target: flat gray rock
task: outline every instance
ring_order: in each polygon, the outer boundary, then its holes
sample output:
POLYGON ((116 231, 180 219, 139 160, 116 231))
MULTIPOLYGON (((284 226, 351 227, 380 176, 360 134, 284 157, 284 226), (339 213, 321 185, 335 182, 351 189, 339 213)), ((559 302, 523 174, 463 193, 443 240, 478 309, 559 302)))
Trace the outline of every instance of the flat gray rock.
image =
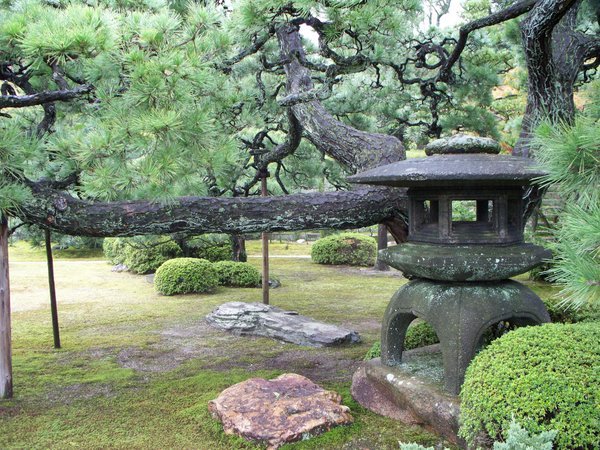
POLYGON ((360 342, 360 335, 355 331, 316 321, 292 311, 286 311, 276 307, 259 303, 229 302, 216 308, 206 318, 207 322, 213 326, 240 335, 252 335, 268 337, 304 346, 319 347, 356 343, 360 342))

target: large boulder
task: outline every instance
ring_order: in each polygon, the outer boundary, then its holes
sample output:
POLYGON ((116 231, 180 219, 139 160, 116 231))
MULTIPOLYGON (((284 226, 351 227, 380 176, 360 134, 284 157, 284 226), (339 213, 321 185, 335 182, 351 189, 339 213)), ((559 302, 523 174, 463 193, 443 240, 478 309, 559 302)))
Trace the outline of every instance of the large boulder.
POLYGON ((222 422, 225 434, 234 434, 257 443, 267 444, 269 449, 277 449, 283 444, 309 438, 322 433, 336 426, 350 424, 354 421, 347 406, 341 405, 341 396, 336 392, 324 390, 307 378, 296 374, 284 374, 272 380, 253 378, 227 388, 216 399, 209 402, 208 408, 214 418, 222 422))
POLYGON ((206 317, 207 322, 216 327, 241 335, 254 335, 268 337, 305 346, 318 347, 360 342, 360 336, 355 331, 316 321, 292 311, 286 311, 279 308, 259 303, 229 302, 219 306, 206 317))

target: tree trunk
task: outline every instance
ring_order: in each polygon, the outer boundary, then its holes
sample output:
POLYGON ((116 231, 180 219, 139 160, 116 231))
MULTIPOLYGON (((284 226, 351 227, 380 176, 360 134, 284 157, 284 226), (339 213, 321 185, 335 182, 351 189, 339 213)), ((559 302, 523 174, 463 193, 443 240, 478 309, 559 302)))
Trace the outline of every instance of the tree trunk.
MULTIPOLYGON (((299 102, 291 107, 292 111, 304 130, 309 140, 321 151, 347 167, 352 173, 357 171, 405 159, 405 152, 402 144, 396 137, 384 134, 364 132, 351 127, 337 120, 325 110, 319 100, 299 102)), ((277 33, 282 61, 289 61, 284 67, 287 77, 287 95, 292 96, 314 90, 310 70, 302 65, 299 58, 304 59, 305 55, 298 27, 293 25, 283 25, 277 33)))
POLYGON ((232 251, 232 255, 233 261, 242 262, 247 262, 247 257, 245 243, 245 236, 238 234, 231 234, 232 251))
POLYGON ((594 41, 589 37, 575 30, 580 0, 540 0, 521 24, 522 38, 528 72, 528 92, 526 109, 523 119, 521 134, 513 152, 515 155, 529 156, 531 135, 542 120, 547 119, 555 123, 572 121, 575 113, 574 96, 574 84, 594 41))
POLYGON ((10 286, 9 275, 8 244, 8 220, 3 214, 0 220, 0 398, 12 398, 13 394, 12 373, 11 324, 10 286))
POLYGON ((89 202, 77 199, 64 192, 52 189, 42 184, 33 184, 33 200, 14 213, 25 222, 39 224, 64 234, 97 237, 146 235, 151 234, 170 234, 180 232, 188 234, 220 233, 239 234, 268 231, 288 231, 310 229, 333 228, 337 229, 358 228, 389 220, 402 219, 407 208, 406 190, 393 188, 361 188, 356 190, 306 194, 295 194, 286 196, 221 198, 209 197, 182 197, 167 205, 145 201, 89 202))
POLYGON ((374 269, 380 271, 388 271, 390 270, 389 266, 379 259, 379 251, 387 248, 388 244, 388 238, 387 236, 388 232, 387 227, 383 224, 379 224, 378 227, 377 252, 377 257, 374 269))

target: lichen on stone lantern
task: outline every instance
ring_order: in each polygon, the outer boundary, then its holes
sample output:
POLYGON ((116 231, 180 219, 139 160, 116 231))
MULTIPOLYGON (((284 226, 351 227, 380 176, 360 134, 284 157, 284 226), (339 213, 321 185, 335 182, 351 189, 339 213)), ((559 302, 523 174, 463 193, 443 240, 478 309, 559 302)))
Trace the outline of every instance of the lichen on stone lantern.
POLYGON ((380 251, 380 259, 413 279, 394 295, 386 313, 382 329, 382 363, 390 365, 400 364, 406 328, 417 316, 431 323, 439 337, 443 355, 445 389, 458 394, 468 364, 481 344, 485 331, 492 325, 501 321, 509 321, 518 324, 535 324, 549 321, 548 313, 542 301, 528 288, 509 278, 534 268, 551 255, 546 249, 524 242, 524 194, 533 181, 544 174, 530 159, 498 154, 501 146, 492 139, 461 135, 434 141, 426 147, 427 157, 406 160, 365 171, 348 178, 354 183, 408 188, 409 209, 408 214, 409 227, 408 242, 380 251), (472 212, 466 217, 456 214, 461 207, 472 212))

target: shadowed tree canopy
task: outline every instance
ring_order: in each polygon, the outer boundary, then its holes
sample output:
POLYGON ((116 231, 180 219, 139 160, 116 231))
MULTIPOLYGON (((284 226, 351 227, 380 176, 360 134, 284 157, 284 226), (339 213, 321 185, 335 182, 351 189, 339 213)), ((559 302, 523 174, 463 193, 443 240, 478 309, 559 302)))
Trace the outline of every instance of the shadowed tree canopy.
MULTIPOLYGON (((570 121, 574 112, 573 94, 576 83, 587 79, 600 63, 597 13, 600 9, 597 1, 547 0, 491 3, 485 15, 475 11, 458 31, 422 27, 423 19, 434 16, 416 0, 324 1, 238 0, 228 7, 219 2, 99 1, 93 6, 80 2, 27 0, 2 3, 0 23, 0 162, 0 211, 24 221, 72 235, 103 236, 171 233, 238 232, 316 228, 347 228, 386 222, 399 240, 403 238, 405 202, 403 190, 347 189, 346 174, 405 158, 405 145, 458 130, 497 136, 497 114, 492 107, 492 88, 500 84, 500 74, 511 69, 506 52, 485 50, 487 28, 519 19, 528 91, 523 130, 516 151, 526 155, 528 133, 542 117, 570 121), (271 197, 257 198, 261 177, 269 173, 271 197)), ((446 2, 435 3, 437 14, 443 14, 446 2)))

